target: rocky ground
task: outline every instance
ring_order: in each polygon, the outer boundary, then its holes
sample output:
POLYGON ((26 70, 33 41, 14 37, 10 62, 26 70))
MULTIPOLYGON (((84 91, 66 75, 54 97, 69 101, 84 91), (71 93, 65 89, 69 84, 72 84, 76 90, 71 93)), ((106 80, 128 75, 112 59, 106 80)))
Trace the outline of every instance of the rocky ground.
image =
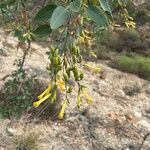
MULTIPOLYGON (((85 63, 99 67, 103 69, 103 73, 95 73, 91 70, 87 70, 86 68, 81 68, 85 73, 84 84, 86 84, 89 92, 94 100, 93 104, 89 106, 84 101, 79 111, 76 107, 75 91, 70 97, 70 104, 66 112, 65 119, 62 121, 54 120, 55 121, 47 120, 28 119, 28 115, 23 116, 20 120, 8 119, 0 119, 0 150, 13 150, 12 143, 17 135, 24 135, 34 133, 38 136, 38 142, 42 150, 115 150, 150 150, 150 128, 150 82, 140 78, 135 75, 124 73, 108 66, 108 62, 102 61, 91 61, 85 63)), ((13 61, 17 58, 21 58, 22 52, 20 49, 18 54, 16 48, 17 40, 11 36, 5 37, 4 31, 0 30, 0 48, 5 49, 5 53, 0 56, 0 88, 4 85, 3 77, 10 74, 14 68, 13 61)), ((48 59, 45 53, 46 49, 35 43, 32 46, 32 51, 28 56, 25 63, 25 67, 30 74, 36 73, 41 81, 48 83, 49 79, 48 74, 45 68, 48 63, 48 59)), ((75 85, 73 89, 77 89, 75 85)))

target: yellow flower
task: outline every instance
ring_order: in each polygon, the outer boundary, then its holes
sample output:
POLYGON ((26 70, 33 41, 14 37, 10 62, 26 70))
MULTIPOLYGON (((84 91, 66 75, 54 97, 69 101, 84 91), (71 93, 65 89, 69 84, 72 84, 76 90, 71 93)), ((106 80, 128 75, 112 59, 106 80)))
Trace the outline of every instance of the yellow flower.
POLYGON ((103 70, 99 67, 93 66, 88 64, 84 64, 84 67, 89 70, 93 70, 95 73, 99 73, 103 70))
POLYGON ((90 34, 91 33, 87 30, 85 29, 82 31, 86 33, 86 34, 90 34))
POLYGON ((81 103, 81 98, 80 94, 78 94, 77 99, 77 103, 78 109, 80 107, 81 103))
POLYGON ((84 44, 85 46, 90 47, 93 43, 93 39, 89 34, 91 33, 89 31, 85 30, 84 29, 78 39, 78 41, 80 44, 84 44))
POLYGON ((136 23, 132 21, 127 21, 129 22, 125 22, 125 23, 128 29, 129 28, 131 27, 134 28, 136 27, 136 23))
POLYGON ((57 82, 58 87, 62 90, 60 91, 65 91, 65 84, 63 80, 62 79, 58 79, 57 82))
POLYGON ((35 102, 33 102, 33 106, 36 108, 42 103, 46 100, 51 96, 51 94, 47 94, 46 96, 35 102))
POLYGON ((79 36, 79 40, 78 38, 79 42, 84 44, 84 38, 81 36, 79 36))
POLYGON ((23 37, 27 38, 30 39, 31 39, 31 38, 33 35, 33 33, 29 31, 25 33, 24 32, 23 37))
POLYGON ((91 104, 93 101, 92 97, 88 96, 90 95, 84 90, 86 89, 82 90, 83 94, 85 97, 88 104, 91 104))
POLYGON ((37 99, 41 99, 45 96, 44 95, 50 94, 49 93, 51 89, 51 83, 50 83, 47 89, 37 97, 39 98, 37 99))
POLYGON ((67 104, 67 100, 65 99, 62 106, 61 110, 58 116, 59 119, 63 119, 65 111, 67 104))
POLYGON ((96 54, 94 52, 90 52, 90 53, 93 57, 97 58, 96 54))

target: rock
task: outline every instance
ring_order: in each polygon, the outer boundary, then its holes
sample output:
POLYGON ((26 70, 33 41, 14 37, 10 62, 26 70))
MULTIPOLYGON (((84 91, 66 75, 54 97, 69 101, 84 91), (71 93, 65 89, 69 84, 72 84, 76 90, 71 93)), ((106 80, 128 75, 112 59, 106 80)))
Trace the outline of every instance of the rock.
POLYGON ((148 129, 149 131, 150 129, 150 122, 149 124, 146 120, 142 120, 138 122, 139 125, 144 127, 148 129))
POLYGON ((7 126, 6 131, 9 136, 13 136, 16 132, 16 130, 10 127, 8 127, 7 126))
POLYGON ((2 147, 0 147, 0 150, 6 150, 2 147))
POLYGON ((139 93, 140 91, 140 87, 136 85, 131 85, 133 86, 127 86, 123 88, 124 93, 129 96, 133 96, 139 93))
POLYGON ((150 85, 148 85, 147 87, 146 85, 145 92, 146 94, 150 95, 150 85))
POLYGON ((130 148, 126 148, 123 150, 132 150, 130 148))
POLYGON ((91 107, 88 107, 82 111, 82 115, 87 118, 89 119, 90 118, 93 116, 96 116, 95 111, 95 109, 91 107))
POLYGON ((142 113, 139 111, 141 110, 135 109, 134 109, 133 113, 134 111, 134 116, 139 119, 142 117, 142 113))
POLYGON ((10 119, 6 119, 2 121, 0 120, 3 124, 4 125, 8 125, 12 122, 11 121, 10 119))

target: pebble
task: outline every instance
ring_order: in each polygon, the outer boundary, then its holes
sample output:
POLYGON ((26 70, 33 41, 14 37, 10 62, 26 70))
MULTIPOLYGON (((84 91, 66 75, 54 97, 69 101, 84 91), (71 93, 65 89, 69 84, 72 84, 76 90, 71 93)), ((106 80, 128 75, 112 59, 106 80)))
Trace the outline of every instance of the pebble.
POLYGON ((142 117, 142 113, 137 109, 135 110, 134 108, 134 116, 139 119, 142 117))
POLYGON ((146 128, 150 131, 150 122, 149 124, 146 120, 142 120, 138 122, 138 124, 146 128))
POLYGON ((8 127, 7 126, 6 131, 9 136, 13 136, 16 132, 16 130, 10 127, 8 127))

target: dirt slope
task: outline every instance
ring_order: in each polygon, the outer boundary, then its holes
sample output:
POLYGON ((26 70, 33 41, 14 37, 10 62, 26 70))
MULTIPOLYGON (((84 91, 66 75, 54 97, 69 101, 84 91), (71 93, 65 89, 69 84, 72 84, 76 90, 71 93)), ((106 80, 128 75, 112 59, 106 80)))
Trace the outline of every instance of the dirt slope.
MULTIPOLYGON (((38 141, 42 150, 114 150, 138 150, 146 134, 150 133, 150 82, 142 79, 134 75, 123 73, 115 69, 111 68, 104 62, 83 62, 88 64, 95 65, 102 68, 104 71, 103 79, 100 75, 82 68, 85 73, 85 77, 84 82, 87 86, 90 94, 94 100, 93 104, 89 107, 85 101, 79 111, 75 106, 76 101, 75 96, 75 91, 70 97, 70 106, 67 110, 64 121, 54 121, 46 120, 36 123, 32 120, 27 124, 26 131, 25 128, 26 116, 24 116, 19 120, 0 119, 0 150, 13 150, 12 145, 13 140, 16 135, 33 132, 39 135, 39 139, 38 141), (11 129, 11 136, 8 132, 8 129, 11 129)), ((6 48, 5 54, 0 56, 0 79, 1 79, 6 75, 10 74, 14 68, 13 63, 14 60, 22 56, 22 52, 20 49, 18 54, 16 50, 17 40, 11 36, 8 36, 6 42, 4 39, 5 35, 1 29, 0 32, 0 48, 6 48)), ((27 58, 25 63, 25 67, 30 74, 36 73, 41 81, 42 80, 48 84, 49 78, 45 68, 48 63, 47 57, 45 53, 46 49, 36 44, 32 44, 33 49, 27 58)), ((141 147, 142 150, 150 150, 150 136, 147 136, 141 147)), ((1 88, 5 81, 0 80, 0 88, 1 88)))

